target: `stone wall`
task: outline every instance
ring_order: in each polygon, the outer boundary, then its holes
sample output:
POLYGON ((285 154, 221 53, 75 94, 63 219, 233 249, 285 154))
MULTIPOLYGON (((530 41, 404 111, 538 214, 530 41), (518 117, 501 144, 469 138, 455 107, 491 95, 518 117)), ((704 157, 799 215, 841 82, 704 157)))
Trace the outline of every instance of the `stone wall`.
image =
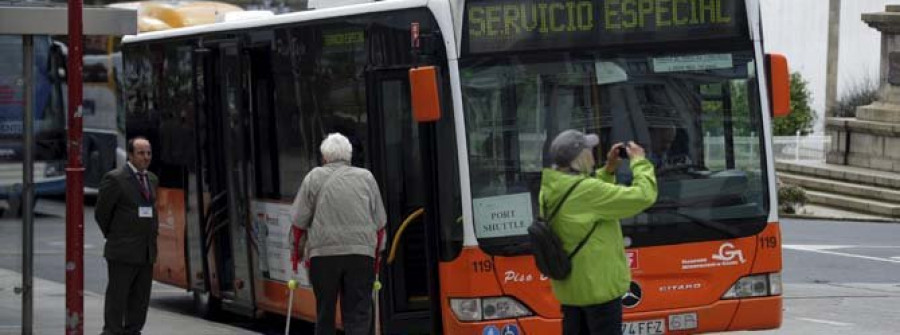
POLYGON ((827 122, 827 130, 832 139, 826 158, 827 163, 854 166, 894 172, 900 172, 900 123, 890 123, 866 121, 855 118, 829 118, 827 122))
POLYGON ((855 118, 839 118, 831 117, 827 119, 826 130, 832 141, 826 156, 827 163, 853 166, 900 173, 900 6, 888 5, 886 12, 881 13, 863 14, 863 20, 882 33, 881 56, 881 76, 879 94, 879 99, 871 105, 859 107, 855 118))

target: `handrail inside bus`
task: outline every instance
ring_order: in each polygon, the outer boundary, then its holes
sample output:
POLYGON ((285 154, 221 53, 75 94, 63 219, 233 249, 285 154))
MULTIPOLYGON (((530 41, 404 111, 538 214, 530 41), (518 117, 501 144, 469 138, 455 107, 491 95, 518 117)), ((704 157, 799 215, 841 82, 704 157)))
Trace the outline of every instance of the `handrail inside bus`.
POLYGON ((392 241, 390 252, 387 261, 388 265, 392 263, 395 257, 396 250, 399 241, 406 227, 412 222, 423 214, 424 214, 424 208, 419 208, 407 217, 401 225, 394 237, 392 241))

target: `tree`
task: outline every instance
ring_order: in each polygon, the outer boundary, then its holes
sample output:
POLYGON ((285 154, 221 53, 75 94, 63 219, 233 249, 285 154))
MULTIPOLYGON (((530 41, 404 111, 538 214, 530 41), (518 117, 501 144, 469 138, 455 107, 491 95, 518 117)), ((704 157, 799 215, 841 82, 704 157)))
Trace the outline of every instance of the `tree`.
POLYGON ((864 79, 859 81, 852 83, 850 88, 843 94, 829 113, 830 116, 841 117, 856 117, 856 111, 858 107, 872 104, 878 99, 878 88, 876 80, 864 79))
POLYGON ((803 135, 811 133, 813 124, 817 118, 817 116, 810 106, 811 94, 808 88, 808 82, 804 80, 799 73, 795 72, 791 74, 790 85, 791 112, 789 116, 774 119, 773 126, 774 136, 784 136, 795 135, 798 130, 803 135))

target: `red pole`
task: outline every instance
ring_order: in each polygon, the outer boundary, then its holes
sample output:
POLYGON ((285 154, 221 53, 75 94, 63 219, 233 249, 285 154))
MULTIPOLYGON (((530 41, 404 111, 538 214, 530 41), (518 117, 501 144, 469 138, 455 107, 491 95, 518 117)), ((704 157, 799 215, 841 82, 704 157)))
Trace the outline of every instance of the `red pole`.
POLYGON ((68 0, 68 28, 69 34, 67 79, 68 83, 68 165, 66 169, 66 301, 66 334, 83 335, 84 314, 83 309, 83 231, 84 227, 83 208, 83 168, 81 155, 82 145, 82 71, 83 64, 82 49, 82 39, 83 27, 82 20, 83 0, 68 0))

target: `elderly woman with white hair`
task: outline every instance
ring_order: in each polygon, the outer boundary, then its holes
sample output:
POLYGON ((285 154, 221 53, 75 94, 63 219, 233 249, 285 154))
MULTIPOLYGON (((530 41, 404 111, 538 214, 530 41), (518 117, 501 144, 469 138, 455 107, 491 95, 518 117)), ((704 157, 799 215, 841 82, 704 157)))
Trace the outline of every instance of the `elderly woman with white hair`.
MULTIPOLYGON (((386 216, 379 188, 371 172, 365 169, 351 166, 352 146, 346 137, 338 133, 332 133, 321 143, 320 150, 325 164, 310 171, 302 182, 291 209, 294 255, 296 255, 300 237, 306 233, 305 255, 310 260, 309 277, 316 297, 317 319, 315 331, 317 335, 335 333, 335 312, 337 299, 340 295, 343 327, 346 334, 372 334, 372 319, 373 303, 371 294, 375 276, 375 255, 384 249, 383 238, 386 216)), ((293 259, 295 272, 298 259, 293 259)))

